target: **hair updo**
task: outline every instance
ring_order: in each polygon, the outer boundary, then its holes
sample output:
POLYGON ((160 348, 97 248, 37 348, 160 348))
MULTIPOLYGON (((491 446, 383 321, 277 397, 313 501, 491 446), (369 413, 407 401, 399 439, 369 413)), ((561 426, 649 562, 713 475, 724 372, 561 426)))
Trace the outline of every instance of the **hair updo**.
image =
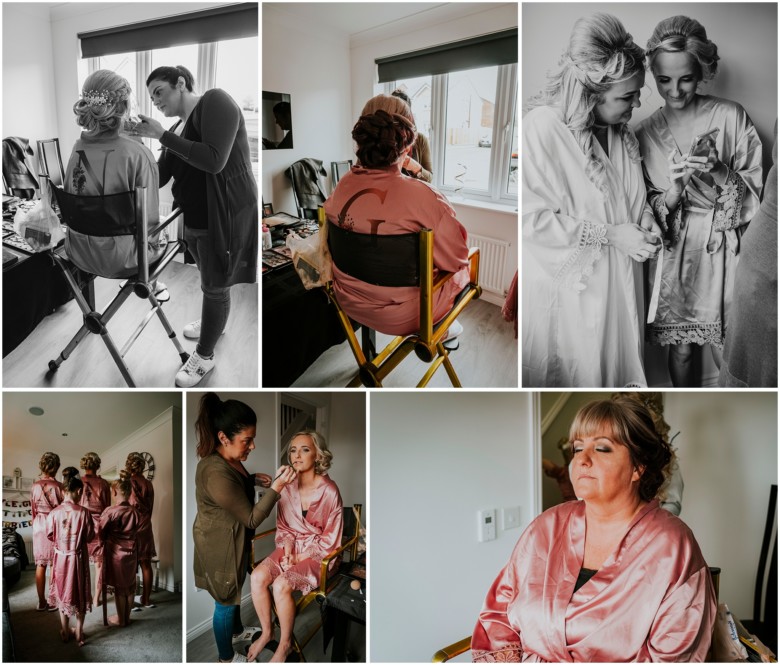
POLYGON ((371 168, 388 166, 397 162, 404 152, 416 140, 416 129, 410 108, 403 100, 387 95, 377 95, 366 104, 352 132, 352 138, 357 143, 356 153, 360 166, 371 168))
POLYGON ((82 98, 74 104, 73 109, 78 124, 85 129, 85 135, 92 137, 97 136, 103 133, 117 131, 121 125, 129 107, 129 98, 132 91, 126 79, 109 70, 97 70, 86 78, 82 90, 82 98))
POLYGON ((65 475, 63 471, 64 477, 62 487, 63 491, 71 495, 82 490, 83 488, 83 483, 77 474, 73 475, 74 474, 65 475))
POLYGON ((647 43, 647 56, 649 68, 652 70, 655 59, 659 52, 683 52, 687 54, 696 68, 699 79, 703 81, 709 81, 716 75, 719 57, 717 53, 717 47, 707 36, 705 28, 697 20, 681 15, 665 19, 658 23, 647 43))
POLYGON ((180 65, 175 66, 161 66, 152 71, 146 80, 147 88, 152 81, 159 80, 167 82, 171 87, 175 87, 178 82, 179 77, 184 78, 185 88, 190 92, 194 92, 195 82, 193 75, 188 69, 180 65))
POLYGON ((52 476, 57 472, 60 466, 60 458, 56 453, 46 452, 42 456, 39 462, 39 468, 42 473, 47 475, 52 476))
POLYGON ((111 486, 114 491, 125 498, 130 496, 132 488, 130 473, 125 469, 119 470, 119 475, 117 479, 113 481, 111 486))
POLYGON ((70 466, 63 469, 62 473, 63 477, 63 483, 72 478, 79 478, 79 470, 72 466, 70 466))
POLYGON ((146 465, 144 458, 139 452, 131 452, 127 456, 125 469, 132 475, 137 475, 142 473, 146 465))
POLYGON ((100 468, 101 464, 101 460, 98 454, 94 452, 88 452, 82 457, 80 461, 80 465, 81 469, 88 471, 96 471, 100 468))

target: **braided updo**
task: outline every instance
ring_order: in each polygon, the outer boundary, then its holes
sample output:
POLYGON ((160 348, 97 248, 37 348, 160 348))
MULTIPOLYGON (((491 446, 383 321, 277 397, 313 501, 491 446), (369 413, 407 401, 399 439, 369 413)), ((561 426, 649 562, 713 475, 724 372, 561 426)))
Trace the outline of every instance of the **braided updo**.
POLYGON ((46 452, 41 456, 39 463, 39 468, 42 473, 49 476, 54 476, 60 467, 60 458, 56 453, 50 452, 46 452))
POLYGON ((372 168, 388 166, 398 161, 409 146, 413 144, 416 138, 416 127, 408 105, 400 99, 387 95, 377 95, 366 104, 352 132, 352 137, 356 144, 356 155, 361 166, 372 168))
POLYGON ((85 470, 89 470, 96 471, 100 468, 101 464, 101 460, 98 454, 94 452, 88 452, 81 458, 80 463, 80 467, 85 470))
POLYGON ((144 457, 139 452, 132 452, 128 454, 126 461, 125 469, 132 475, 137 475, 142 473, 146 465, 144 457))
POLYGON ((94 137, 104 133, 116 131, 121 125, 123 118, 127 114, 131 89, 127 80, 110 70, 98 70, 87 77, 83 85, 81 99, 74 104, 73 108, 77 123, 84 128, 87 136, 94 137))

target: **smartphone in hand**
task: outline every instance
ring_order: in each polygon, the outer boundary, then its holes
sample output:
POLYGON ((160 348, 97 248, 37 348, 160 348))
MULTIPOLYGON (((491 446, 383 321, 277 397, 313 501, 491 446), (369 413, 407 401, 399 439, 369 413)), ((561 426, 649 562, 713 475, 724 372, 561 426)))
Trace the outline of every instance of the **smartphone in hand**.
POLYGON ((688 158, 693 157, 706 157, 710 151, 710 143, 714 143, 719 133, 719 128, 715 128, 704 133, 698 135, 693 138, 690 149, 688 154, 688 158))

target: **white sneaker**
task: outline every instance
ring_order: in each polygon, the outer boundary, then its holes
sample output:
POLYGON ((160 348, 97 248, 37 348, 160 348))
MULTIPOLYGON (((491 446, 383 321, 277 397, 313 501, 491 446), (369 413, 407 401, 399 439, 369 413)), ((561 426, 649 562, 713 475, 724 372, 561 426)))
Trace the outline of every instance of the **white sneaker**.
POLYGON ((210 358, 203 358, 195 351, 176 375, 175 380, 176 387, 189 388, 196 386, 214 367, 215 363, 214 355, 210 358))
MULTIPOLYGON (((239 652, 234 652, 234 656, 230 662, 237 663, 244 663, 248 662, 247 658, 243 655, 238 653, 239 652)), ((221 662, 226 662, 224 661, 218 661, 221 662)))
POLYGON ((188 339, 198 340, 200 336, 201 328, 201 320, 199 319, 188 324, 184 326, 183 331, 183 336, 188 339))
POLYGON ((458 337, 462 334, 464 329, 462 324, 456 319, 449 327, 442 342, 444 347, 449 351, 453 351, 459 349, 459 344, 458 337))

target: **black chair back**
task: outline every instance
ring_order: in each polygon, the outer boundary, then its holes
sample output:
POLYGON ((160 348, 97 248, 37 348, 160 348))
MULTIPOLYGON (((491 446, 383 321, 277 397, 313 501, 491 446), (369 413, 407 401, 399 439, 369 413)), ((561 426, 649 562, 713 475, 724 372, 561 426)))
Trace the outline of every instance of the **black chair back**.
POLYGON ((419 233, 411 233, 392 235, 364 234, 346 230, 328 221, 328 243, 333 262, 339 270, 361 281, 379 286, 394 287, 410 287, 418 286, 420 281, 419 262, 419 233))
POLYGON ((101 196, 82 196, 71 194, 52 184, 51 188, 60 210, 62 222, 76 231, 85 235, 106 237, 136 234, 137 221, 135 192, 126 192, 101 196))

